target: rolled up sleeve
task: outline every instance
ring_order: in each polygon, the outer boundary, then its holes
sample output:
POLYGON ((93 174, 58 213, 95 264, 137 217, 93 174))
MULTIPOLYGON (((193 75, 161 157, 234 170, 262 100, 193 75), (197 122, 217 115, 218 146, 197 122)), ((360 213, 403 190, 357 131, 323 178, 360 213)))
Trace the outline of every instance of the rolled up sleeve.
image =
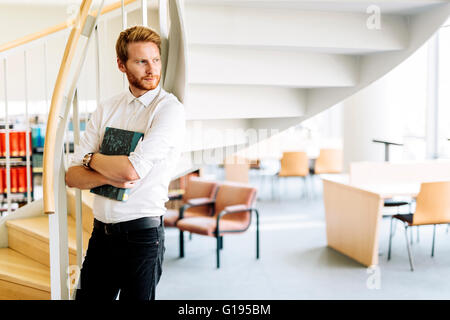
POLYGON ((134 152, 131 152, 128 158, 139 176, 142 180, 149 173, 156 162, 163 161, 172 154, 175 150, 179 150, 185 138, 185 114, 184 107, 180 102, 171 100, 169 103, 162 105, 155 115, 151 125, 145 134, 143 140, 138 143, 134 152))

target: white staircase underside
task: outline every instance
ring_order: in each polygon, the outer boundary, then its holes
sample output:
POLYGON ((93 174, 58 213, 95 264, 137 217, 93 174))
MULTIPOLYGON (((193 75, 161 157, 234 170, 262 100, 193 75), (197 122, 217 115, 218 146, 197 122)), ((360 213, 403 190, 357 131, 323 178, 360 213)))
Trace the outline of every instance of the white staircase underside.
MULTIPOLYGON (((383 76, 406 59, 428 40, 450 14, 450 1, 407 0, 372 1, 350 0, 305 1, 227 0, 185 0, 185 26, 188 51, 188 89, 185 103, 189 122, 200 122, 203 129, 208 128, 222 130, 239 127, 243 129, 276 129, 282 131, 307 119, 341 102, 383 76), (375 9, 380 8, 380 29, 370 29, 367 24, 375 9)), ((215 142, 206 134, 189 140, 185 150, 220 149, 224 142, 215 142)))
POLYGON ((188 98, 186 107, 188 120, 225 119, 258 118, 294 117, 303 115, 305 111, 306 91, 302 89, 288 88, 284 87, 249 85, 221 85, 209 84, 203 85, 191 84, 189 87, 190 96, 188 98), (237 99, 240 103, 235 103, 237 99), (246 108, 241 107, 246 104, 246 108))
POLYGON ((190 44, 248 46, 296 49, 315 52, 349 54, 360 54, 404 49, 408 42, 408 33, 406 17, 398 15, 382 15, 380 30, 373 30, 365 28, 369 15, 365 13, 351 12, 327 12, 321 11, 313 12, 296 9, 225 6, 209 6, 191 5, 186 7, 187 36, 190 44))
POLYGON ((197 84, 240 85, 265 85, 302 88, 321 87, 337 87, 354 86, 358 80, 357 57, 345 55, 329 54, 258 48, 241 48, 225 46, 195 46, 189 46, 189 83, 197 84))

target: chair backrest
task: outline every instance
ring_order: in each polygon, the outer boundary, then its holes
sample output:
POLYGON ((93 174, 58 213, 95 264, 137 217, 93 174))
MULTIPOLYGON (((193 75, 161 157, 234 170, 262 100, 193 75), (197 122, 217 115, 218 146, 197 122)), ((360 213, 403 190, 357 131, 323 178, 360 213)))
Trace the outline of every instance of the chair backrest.
POLYGON ((224 164, 225 174, 225 181, 231 181, 245 183, 249 183, 249 177, 250 161, 245 158, 240 157, 236 156, 233 156, 226 159, 224 164))
MULTIPOLYGON (((215 209, 215 217, 228 206, 237 205, 241 204, 251 207, 256 199, 257 189, 253 187, 247 185, 235 183, 226 182, 221 184, 218 189, 216 196, 215 209)), ((224 219, 235 220, 249 223, 251 214, 250 212, 243 212, 241 213, 237 213, 226 215, 222 218, 224 219)))
POLYGON ((306 152, 284 152, 280 161, 281 166, 279 176, 307 176, 309 172, 309 162, 308 157, 306 152))
POLYGON ((450 223, 450 181, 443 182, 432 182, 422 183, 416 202, 416 209, 413 218, 413 224, 431 224, 450 223))
MULTIPOLYGON (((214 198, 217 191, 218 186, 218 182, 214 181, 208 181, 198 177, 192 176, 187 182, 185 192, 183 195, 183 202, 186 202, 191 199, 196 198, 214 198)), ((206 205, 204 206, 196 207, 196 211, 204 211, 208 216, 211 212, 212 207, 206 205)))
POLYGON ((341 149, 321 149, 318 157, 315 162, 314 169, 315 174, 331 173, 341 173, 343 169, 343 155, 341 149))

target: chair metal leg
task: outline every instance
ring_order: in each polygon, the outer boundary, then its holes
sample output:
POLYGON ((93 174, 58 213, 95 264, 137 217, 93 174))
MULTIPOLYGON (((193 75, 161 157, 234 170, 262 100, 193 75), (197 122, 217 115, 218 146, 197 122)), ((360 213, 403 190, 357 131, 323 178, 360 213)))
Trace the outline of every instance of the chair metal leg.
POLYGON ((179 235, 179 254, 180 258, 183 258, 184 256, 184 234, 182 230, 180 230, 179 235))
POLYGON ((436 226, 437 225, 433 225, 433 233, 432 248, 431 257, 434 257, 435 240, 436 226))
POLYGON ((259 214, 257 210, 255 208, 256 218, 256 258, 259 259, 260 252, 259 235, 259 214))
POLYGON ((217 269, 221 268, 220 267, 220 236, 216 236, 216 255, 217 269))
POLYGON ((395 235, 397 227, 397 220, 396 219, 392 222, 394 222, 393 237, 395 235))
POLYGON ((221 251, 223 248, 223 236, 221 236, 220 238, 219 236, 219 242, 221 251))
POLYGON ((388 261, 390 260, 391 256, 391 247, 392 239, 394 234, 393 233, 393 223, 394 218, 392 217, 391 216, 390 231, 389 240, 388 257, 387 256, 388 261))
POLYGON ((405 224, 405 235, 407 248, 408 254, 410 265, 411 271, 414 271, 413 260, 412 258, 410 245, 408 237, 408 226, 409 225, 405 224))

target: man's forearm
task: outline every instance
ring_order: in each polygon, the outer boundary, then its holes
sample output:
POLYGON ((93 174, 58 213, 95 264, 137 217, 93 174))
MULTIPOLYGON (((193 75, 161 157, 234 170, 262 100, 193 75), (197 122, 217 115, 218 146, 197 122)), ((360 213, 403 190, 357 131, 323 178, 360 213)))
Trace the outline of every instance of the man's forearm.
POLYGON ((104 155, 99 153, 95 153, 92 158, 90 164, 91 168, 105 177, 112 180, 124 182, 137 180, 140 178, 134 169, 133 165, 132 165, 127 156, 123 155, 104 155))
POLYGON ((67 186, 76 188, 81 189, 89 189, 103 185, 110 184, 110 180, 101 174, 93 170, 88 170, 81 166, 73 166, 75 167, 70 167, 66 173, 65 179, 67 186))

